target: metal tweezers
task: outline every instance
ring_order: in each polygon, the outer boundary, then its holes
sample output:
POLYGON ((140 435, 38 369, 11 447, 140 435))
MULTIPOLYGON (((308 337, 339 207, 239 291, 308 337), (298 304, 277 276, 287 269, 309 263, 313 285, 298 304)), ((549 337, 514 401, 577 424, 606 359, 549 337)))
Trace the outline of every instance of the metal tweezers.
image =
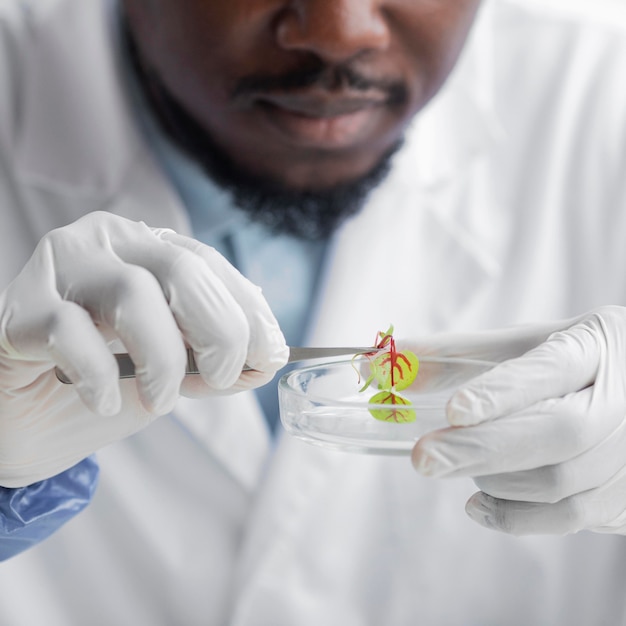
MULTIPOLYGON (((290 347, 289 352, 288 363, 291 363, 313 359, 328 358, 339 356, 362 354, 360 353, 369 354, 377 352, 381 349, 374 347, 290 347)), ((114 354, 119 366, 119 379, 135 378, 135 369, 134 364, 129 355, 125 353, 114 354)), ((186 374, 199 374, 199 370, 196 364, 192 349, 188 348, 187 355, 186 374)), ((63 384, 72 384, 71 380, 58 366, 55 371, 57 377, 63 384)), ((249 371, 253 369, 249 367, 245 366, 243 371, 249 371)))

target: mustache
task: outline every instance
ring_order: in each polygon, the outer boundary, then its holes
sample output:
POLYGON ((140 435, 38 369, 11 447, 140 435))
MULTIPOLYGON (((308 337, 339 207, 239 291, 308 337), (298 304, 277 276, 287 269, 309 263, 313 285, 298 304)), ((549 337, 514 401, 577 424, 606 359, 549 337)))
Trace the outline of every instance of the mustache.
POLYGON ((237 83, 232 92, 233 100, 248 100, 259 94, 266 94, 274 92, 284 93, 314 87, 318 87, 331 91, 344 89, 356 92, 373 92, 385 93, 387 104, 404 104, 408 99, 408 90, 405 84, 400 80, 372 78, 367 77, 348 63, 332 65, 319 61, 279 75, 261 74, 254 74, 243 77, 237 83))

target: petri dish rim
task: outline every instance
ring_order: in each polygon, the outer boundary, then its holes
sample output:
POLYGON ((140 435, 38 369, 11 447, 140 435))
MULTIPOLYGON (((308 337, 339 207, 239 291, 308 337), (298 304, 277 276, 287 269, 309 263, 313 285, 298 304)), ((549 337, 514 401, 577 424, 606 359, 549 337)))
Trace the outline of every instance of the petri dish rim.
MULTIPOLYGON (((280 390, 299 397, 305 397, 302 391, 290 386, 288 382, 290 378, 303 375, 324 368, 344 366, 351 361, 343 359, 310 365, 293 370, 285 374, 279 379, 278 386, 280 390)), ((322 395, 306 394, 306 401, 346 408, 362 409, 366 405, 370 408, 388 408, 388 405, 372 403, 368 402, 365 395, 363 401, 342 400, 322 395)), ((420 364, 426 363, 454 365, 454 364, 479 367, 486 371, 498 364, 492 361, 459 357, 436 357, 424 356, 419 358, 420 364)), ((438 405, 419 404, 419 410, 438 408, 438 405)))

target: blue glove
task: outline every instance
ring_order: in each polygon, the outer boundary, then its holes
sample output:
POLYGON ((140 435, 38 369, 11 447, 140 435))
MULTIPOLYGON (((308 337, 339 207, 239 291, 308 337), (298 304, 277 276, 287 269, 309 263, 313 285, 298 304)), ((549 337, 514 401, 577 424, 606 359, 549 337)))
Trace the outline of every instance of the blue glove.
POLYGON ((94 459, 90 457, 58 475, 31 485, 14 489, 0 487, 0 561, 11 557, 42 541, 85 508, 93 496, 97 484, 99 469, 94 459))

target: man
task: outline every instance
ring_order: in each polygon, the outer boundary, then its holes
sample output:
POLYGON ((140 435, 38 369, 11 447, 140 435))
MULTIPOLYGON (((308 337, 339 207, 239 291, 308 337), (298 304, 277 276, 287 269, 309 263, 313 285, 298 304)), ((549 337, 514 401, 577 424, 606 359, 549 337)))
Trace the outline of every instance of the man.
POLYGON ((3 294, 0 309, 1 465, 5 557, 34 544, 93 501, 60 531, 1 565, 0 624, 99 624, 559 624, 620 623, 624 610, 623 469, 625 313, 626 303, 623 241, 626 38, 620 20, 585 20, 512 2, 377 0, 123 2, 120 9, 99 0, 16 1, 0 5, 0 147, 3 294), (467 504, 470 516, 486 525, 526 537, 487 532, 460 511, 475 487, 470 481, 425 481, 404 458, 367 457, 316 449, 271 431, 274 386, 262 387, 285 362, 285 341, 323 345, 362 344, 391 322, 422 353, 463 354, 507 362, 453 397, 447 415, 454 427, 426 435, 415 447, 412 463, 425 476, 473 476, 482 491, 467 504), (119 345, 133 357, 139 378, 119 384, 111 349, 119 345), (186 345, 192 348, 202 376, 184 377, 186 345), (266 300, 224 257, 265 288, 266 300), (60 365, 75 384, 62 387, 53 372, 60 365), (523 323, 531 325, 487 333, 478 329, 523 323), (423 339, 453 329, 457 335, 423 339), (257 371, 241 374, 245 362, 257 371))

